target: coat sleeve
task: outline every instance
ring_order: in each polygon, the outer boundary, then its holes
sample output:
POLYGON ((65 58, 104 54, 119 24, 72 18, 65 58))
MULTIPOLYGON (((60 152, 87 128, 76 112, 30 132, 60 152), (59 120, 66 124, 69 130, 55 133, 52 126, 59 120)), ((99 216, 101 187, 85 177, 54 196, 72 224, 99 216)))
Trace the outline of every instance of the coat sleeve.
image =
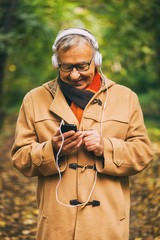
MULTIPOLYGON (((98 172, 109 175, 116 176, 129 176, 137 173, 141 171, 149 164, 152 159, 151 143, 148 137, 146 129, 144 123, 142 111, 136 94, 132 92, 130 98, 130 102, 129 106, 130 110, 129 124, 128 129, 125 140, 113 137, 104 138, 104 161, 103 168, 101 163, 97 159, 96 163, 98 172)), ((121 131, 121 129, 118 130, 121 131)))
MULTIPOLYGON (((22 104, 18 118, 17 122, 15 138, 15 141, 11 150, 11 154, 13 165, 23 174, 28 177, 41 175, 48 176, 58 173, 51 139, 40 143, 37 136, 34 125, 34 114, 32 102, 31 98, 29 96, 29 92, 25 97, 22 104)), ((61 172, 65 170, 65 163, 60 168, 61 172)))

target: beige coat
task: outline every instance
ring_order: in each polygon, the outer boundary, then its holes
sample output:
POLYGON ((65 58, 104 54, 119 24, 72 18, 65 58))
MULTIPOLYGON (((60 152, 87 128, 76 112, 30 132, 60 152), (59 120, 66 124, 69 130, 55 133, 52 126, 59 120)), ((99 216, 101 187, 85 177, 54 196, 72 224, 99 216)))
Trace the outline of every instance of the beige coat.
POLYGON ((96 206, 88 205, 82 209, 81 207, 69 207, 63 206, 56 201, 55 190, 59 180, 51 139, 59 126, 61 119, 68 123, 76 124, 79 130, 87 130, 94 129, 100 132, 103 110, 103 106, 107 96, 106 85, 103 83, 101 88, 90 101, 83 112, 81 123, 79 124, 63 95, 56 80, 54 80, 29 92, 25 97, 22 105, 17 123, 16 136, 14 145, 11 153, 14 166, 26 176, 38 176, 37 199, 39 210, 38 223, 37 240, 120 240, 127 240, 129 237, 129 212, 130 206, 129 183, 129 176, 137 173, 143 170, 149 163, 152 157, 151 146, 146 131, 143 120, 142 112, 136 94, 129 89, 125 87, 118 85, 107 79, 108 91, 108 98, 102 125, 102 135, 104 142, 104 166, 102 166, 102 159, 94 156, 94 154, 83 149, 71 155, 67 156, 62 160, 60 168, 62 173, 62 180, 58 189, 58 199, 65 204, 70 204, 70 200, 76 199, 81 203, 86 201, 94 184, 96 170, 87 168, 82 173, 82 167, 78 167, 76 170, 69 167, 69 163, 77 163, 81 166, 88 164, 92 166, 95 164, 98 173, 96 184, 90 199, 90 203, 94 200, 100 201, 100 206, 96 206), (102 100, 102 106, 97 103, 92 102, 94 98, 102 100))

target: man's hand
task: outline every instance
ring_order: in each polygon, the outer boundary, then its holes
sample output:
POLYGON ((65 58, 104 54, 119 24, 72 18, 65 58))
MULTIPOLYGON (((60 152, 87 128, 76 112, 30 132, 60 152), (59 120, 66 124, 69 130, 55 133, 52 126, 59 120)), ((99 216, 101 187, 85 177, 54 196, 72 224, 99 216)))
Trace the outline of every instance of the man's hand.
POLYGON ((84 133, 83 140, 84 148, 88 151, 93 151, 95 155, 99 157, 103 157, 104 151, 104 146, 103 141, 101 137, 98 132, 99 131, 93 130, 89 130, 91 131, 85 131, 84 133))
MULTIPOLYGON (((77 131, 76 134, 73 130, 71 131, 70 131, 63 133, 64 141, 62 149, 60 153, 60 156, 62 156, 70 154, 74 152, 80 148, 83 142, 82 143, 83 136, 83 132, 81 131, 77 131)), ((56 154, 57 154, 58 151, 61 145, 62 141, 62 136, 60 135, 60 131, 59 128, 53 137, 52 140, 53 148, 56 154)))

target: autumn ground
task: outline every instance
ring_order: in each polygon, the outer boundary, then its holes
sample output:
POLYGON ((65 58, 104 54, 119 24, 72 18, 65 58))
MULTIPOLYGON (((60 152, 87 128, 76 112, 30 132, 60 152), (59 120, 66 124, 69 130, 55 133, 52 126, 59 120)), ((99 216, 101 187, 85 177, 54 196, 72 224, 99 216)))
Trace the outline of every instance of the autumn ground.
MULTIPOLYGON (((15 117, 7 119, 1 131, 0 146, 1 146, 0 151, 0 240, 31 240, 35 239, 37 213, 38 213, 35 200, 36 182, 36 178, 27 178, 23 176, 12 166, 9 152, 14 138, 13 136, 15 117)), ((154 158, 152 162, 145 171, 139 174, 131 177, 131 217, 130 240, 160 240, 160 148, 159 131, 155 128, 149 128, 149 134, 152 140, 152 144, 154 153, 154 158)))

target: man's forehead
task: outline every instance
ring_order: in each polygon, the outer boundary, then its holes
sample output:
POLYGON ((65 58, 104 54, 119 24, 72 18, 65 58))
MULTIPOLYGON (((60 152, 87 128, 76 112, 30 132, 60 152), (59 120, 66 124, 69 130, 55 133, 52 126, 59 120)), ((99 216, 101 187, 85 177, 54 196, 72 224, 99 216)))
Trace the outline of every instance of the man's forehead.
POLYGON ((63 50, 62 52, 60 48, 59 51, 58 57, 59 61, 68 63, 72 63, 72 64, 84 62, 89 62, 90 60, 93 56, 93 52, 91 47, 89 46, 82 45, 84 46, 79 45, 77 46, 72 46, 71 48, 64 52, 63 50))

